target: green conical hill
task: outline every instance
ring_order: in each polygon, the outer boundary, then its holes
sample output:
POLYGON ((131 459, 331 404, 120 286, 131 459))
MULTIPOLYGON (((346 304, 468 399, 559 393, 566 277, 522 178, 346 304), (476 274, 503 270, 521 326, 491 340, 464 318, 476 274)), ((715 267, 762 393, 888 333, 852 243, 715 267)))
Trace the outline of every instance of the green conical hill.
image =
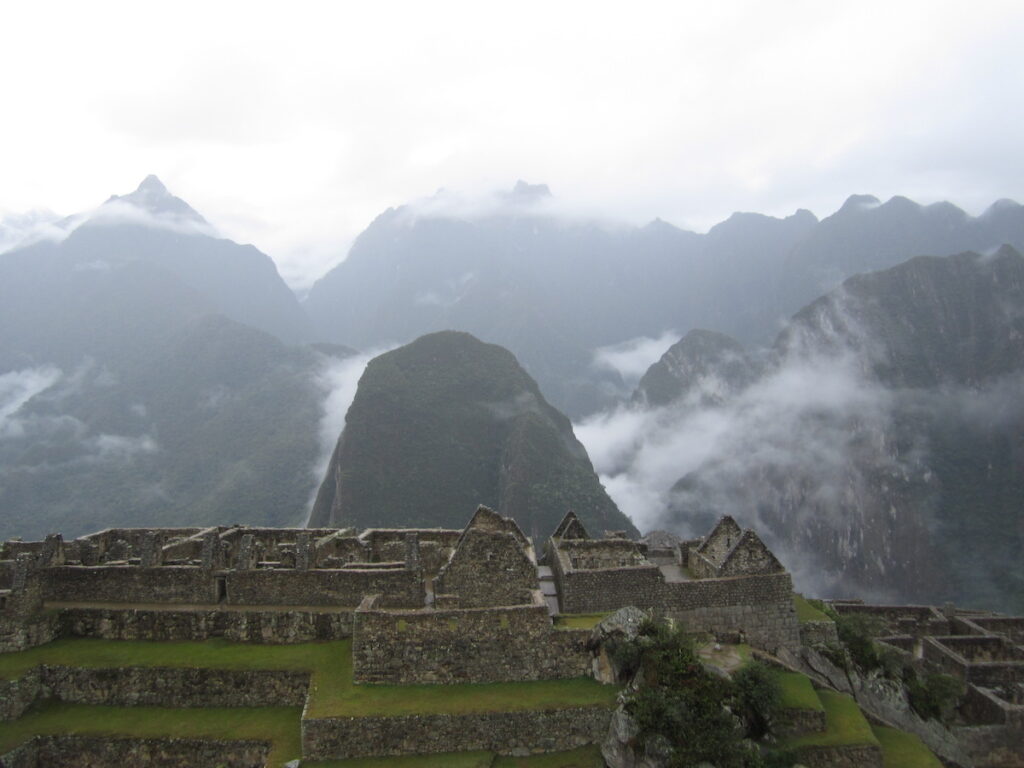
POLYGON ((536 383, 504 347, 484 343, 466 333, 447 331, 431 334, 371 361, 362 377, 315 505, 310 524, 367 527, 422 526, 461 527, 478 504, 491 506, 516 519, 526 534, 542 538, 552 531, 569 508, 574 509, 590 530, 625 529, 635 535, 635 528, 604 491, 567 418, 546 402, 536 383))

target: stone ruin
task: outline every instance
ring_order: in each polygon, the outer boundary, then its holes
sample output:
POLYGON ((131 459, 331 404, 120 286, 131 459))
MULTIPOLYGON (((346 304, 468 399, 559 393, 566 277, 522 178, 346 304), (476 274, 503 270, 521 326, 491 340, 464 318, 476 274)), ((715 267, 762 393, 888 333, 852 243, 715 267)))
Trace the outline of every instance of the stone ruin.
MULTIPOLYGON (((705 538, 684 541, 662 530, 635 542, 614 530, 594 539, 571 511, 538 551, 515 522, 481 506, 464 529, 417 528, 395 529, 262 528, 236 525, 186 528, 109 529, 68 541, 54 534, 39 542, 8 541, 0 548, 0 652, 21 650, 62 637, 198 641, 215 638, 262 643, 294 643, 352 638, 352 676, 355 683, 437 684, 543 680, 608 674, 590 630, 559 627, 559 615, 606 614, 631 606, 648 614, 676 619, 693 632, 710 635, 720 642, 742 642, 783 658, 794 658, 812 642, 797 620, 791 576, 756 534, 724 516, 705 538)), ((868 606, 851 602, 833 604, 839 613, 868 612, 882 619, 880 641, 962 678, 968 687, 961 735, 977 754, 998 751, 1024 732, 1024 620, 923 606, 868 606)), ((321 757, 355 757, 337 722, 305 723, 321 757)))

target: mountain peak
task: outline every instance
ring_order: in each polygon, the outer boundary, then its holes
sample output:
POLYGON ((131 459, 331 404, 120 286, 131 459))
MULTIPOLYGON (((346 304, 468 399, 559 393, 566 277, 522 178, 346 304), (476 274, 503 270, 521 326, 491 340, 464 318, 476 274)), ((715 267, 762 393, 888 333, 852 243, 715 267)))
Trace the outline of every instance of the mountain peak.
POLYGON ((167 195, 169 193, 166 187, 155 174, 150 174, 140 183, 135 192, 151 195, 167 195))
POLYGON ((193 222, 203 224, 207 223, 203 217, 183 200, 171 194, 167 188, 156 175, 150 174, 143 179, 134 192, 122 196, 114 195, 106 202, 109 204, 114 202, 125 203, 154 215, 193 222))
POLYGON ((521 179, 516 182, 511 192, 511 196, 513 199, 530 202, 551 197, 551 193, 547 184, 530 184, 521 179))
POLYGON ((881 201, 876 197, 868 194, 854 194, 849 196, 840 209, 838 213, 849 213, 877 207, 881 205, 881 201))

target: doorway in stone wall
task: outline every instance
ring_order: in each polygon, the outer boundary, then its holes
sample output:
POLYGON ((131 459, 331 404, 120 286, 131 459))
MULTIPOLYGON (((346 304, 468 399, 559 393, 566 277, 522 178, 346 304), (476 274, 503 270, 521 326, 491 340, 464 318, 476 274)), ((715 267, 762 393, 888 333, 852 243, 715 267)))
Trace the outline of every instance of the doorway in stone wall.
POLYGON ((225 603, 227 596, 227 590, 226 577, 217 577, 216 581, 217 603, 225 603))

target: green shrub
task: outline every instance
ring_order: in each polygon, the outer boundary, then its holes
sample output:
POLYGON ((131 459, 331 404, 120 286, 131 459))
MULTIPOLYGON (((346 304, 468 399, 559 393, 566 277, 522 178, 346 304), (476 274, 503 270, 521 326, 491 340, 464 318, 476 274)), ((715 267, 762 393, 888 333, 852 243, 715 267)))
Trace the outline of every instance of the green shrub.
POLYGON ((777 718, 781 709, 782 692, 777 678, 764 663, 754 662, 740 669, 733 677, 734 696, 737 706, 737 712, 741 713, 747 725, 748 735, 754 738, 761 738, 769 732, 771 725, 777 718))
POLYGON ((879 627, 878 621, 872 617, 856 614, 843 616, 839 614, 836 623, 838 637, 845 646, 853 663, 863 671, 868 672, 879 668, 882 662, 878 650, 872 638, 878 633, 879 627))
POLYGON ((939 673, 927 673, 922 677, 915 674, 906 682, 910 705, 922 718, 941 720, 947 719, 959 698, 963 695, 964 689, 963 683, 956 677, 939 673))

